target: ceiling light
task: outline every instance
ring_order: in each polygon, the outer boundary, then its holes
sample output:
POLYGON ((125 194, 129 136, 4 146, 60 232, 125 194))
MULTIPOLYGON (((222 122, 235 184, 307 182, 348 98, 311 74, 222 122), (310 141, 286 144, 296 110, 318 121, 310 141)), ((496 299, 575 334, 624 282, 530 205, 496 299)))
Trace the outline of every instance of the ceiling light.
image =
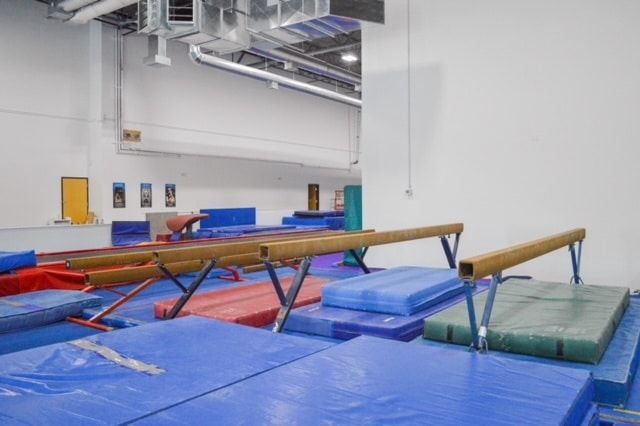
POLYGON ((348 53, 343 53, 341 57, 342 61, 350 63, 357 62, 359 58, 358 57, 356 54, 350 52, 348 53))

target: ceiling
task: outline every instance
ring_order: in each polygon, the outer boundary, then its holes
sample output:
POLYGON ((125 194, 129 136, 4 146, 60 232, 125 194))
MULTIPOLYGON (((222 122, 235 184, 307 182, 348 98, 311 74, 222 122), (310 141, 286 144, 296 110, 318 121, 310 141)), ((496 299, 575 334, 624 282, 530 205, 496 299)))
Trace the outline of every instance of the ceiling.
MULTIPOLYGON (((361 32, 359 29, 354 31, 340 33, 333 36, 309 40, 294 44, 288 45, 276 50, 283 50, 300 55, 309 59, 323 62, 357 75, 361 75, 361 32), (359 59, 352 62, 345 62, 342 58, 343 53, 351 53, 359 59)), ((120 28, 124 31, 125 36, 137 33, 137 19, 138 9, 137 5, 133 4, 110 14, 102 15, 98 20, 108 25, 120 28)), ((295 74, 304 79, 330 85, 346 93, 354 93, 360 89, 354 86, 332 78, 296 68, 285 72, 295 74)), ((264 58, 255 53, 243 52, 228 56, 237 62, 256 67, 285 71, 282 63, 264 58)), ((42 3, 48 4, 48 0, 35 0, 42 3)))

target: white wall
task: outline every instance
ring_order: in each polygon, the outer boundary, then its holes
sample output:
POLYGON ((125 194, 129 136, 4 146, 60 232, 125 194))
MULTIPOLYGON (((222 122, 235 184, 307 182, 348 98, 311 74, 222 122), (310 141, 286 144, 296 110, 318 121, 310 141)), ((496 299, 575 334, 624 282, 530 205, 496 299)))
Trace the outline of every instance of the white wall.
POLYGON ((359 169, 349 170, 356 138, 356 111, 352 108, 333 102, 284 89, 276 91, 267 89, 264 83, 193 64, 188 58, 186 44, 168 43, 172 66, 164 69, 144 66, 141 59, 147 55, 146 38, 134 36, 125 37, 124 103, 124 127, 142 130, 142 143, 139 148, 171 152, 199 152, 207 155, 165 156, 144 156, 116 155, 114 146, 113 103, 113 29, 105 28, 103 32, 102 54, 103 108, 105 119, 100 140, 94 147, 93 181, 99 184, 93 188, 96 195, 95 204, 106 220, 143 219, 146 211, 196 211, 201 208, 258 207, 258 223, 269 224, 280 223, 282 216, 291 214, 293 209, 305 209, 307 204, 307 183, 319 183, 321 188, 321 208, 330 209, 334 191, 346 185, 360 183, 359 169), (111 186, 114 181, 127 183, 127 209, 111 209, 111 186), (154 206, 151 210, 139 208, 139 186, 141 182, 153 183, 154 206), (164 208, 164 187, 166 183, 177 184, 177 209, 164 208), (285 163, 247 160, 247 158, 279 160, 285 163), (324 168, 305 166, 301 164, 316 164, 324 168), (208 155, 219 155, 232 158, 215 158, 208 155))
MULTIPOLYGON (((411 161, 414 198, 403 195, 408 186, 407 51, 407 1, 387 2, 387 26, 367 28, 364 32, 363 184, 366 227, 386 228, 464 220, 466 227, 460 255, 469 256, 579 226, 587 228, 583 273, 586 282, 635 286, 640 274, 635 266, 640 255, 636 214, 639 206, 637 186, 640 176, 637 159, 640 136, 640 28, 637 24, 640 3, 632 0, 551 0, 529 1, 496 0, 474 1, 421 0, 411 2, 411 161)), ((410 245, 403 249, 372 249, 370 261, 389 264, 444 264, 436 241, 410 245)), ((571 271, 569 255, 563 250, 514 269, 548 279, 567 280, 571 271)))
POLYGON ((2 184, 2 200, 0 204, 0 226, 46 224, 47 220, 61 214, 60 189, 62 176, 87 176, 88 170, 86 162, 89 133, 89 68, 87 58, 89 51, 89 32, 87 26, 66 28, 53 21, 43 19, 47 5, 15 1, 0 1, 0 141, 0 180, 2 184))
POLYGON ((178 204, 176 210, 182 212, 204 208, 256 206, 260 223, 275 223, 294 209, 306 208, 307 183, 319 183, 321 187, 321 208, 329 208, 334 189, 360 182, 359 170, 348 170, 355 142, 357 122, 354 108, 288 90, 268 91, 263 83, 197 66, 188 61, 186 45, 172 42, 169 47, 174 66, 170 68, 152 68, 141 65, 146 53, 146 39, 132 35, 125 39, 124 126, 142 129, 145 148, 244 158, 230 159, 205 156, 132 156, 115 154, 113 29, 97 24, 74 26, 46 18, 47 6, 34 1, 4 0, 0 2, 0 123, 3 153, 0 157, 0 177, 3 183, 3 200, 0 204, 0 227, 43 225, 60 214, 60 176, 88 176, 90 180, 90 206, 103 220, 143 220, 146 211, 164 211, 164 183, 177 184, 178 204), (127 183, 127 209, 112 209, 111 184, 117 180, 127 183), (139 186, 141 182, 154 183, 154 208, 139 208, 139 186), (288 164, 246 159, 277 159, 288 164))

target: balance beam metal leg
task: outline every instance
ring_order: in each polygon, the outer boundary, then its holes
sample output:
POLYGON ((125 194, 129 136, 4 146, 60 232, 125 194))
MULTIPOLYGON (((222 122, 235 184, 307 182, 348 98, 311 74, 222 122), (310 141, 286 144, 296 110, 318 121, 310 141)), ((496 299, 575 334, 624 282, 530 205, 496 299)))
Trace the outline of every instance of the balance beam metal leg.
POLYGON ((349 251, 365 274, 367 274, 371 273, 370 269, 368 267, 365 263, 363 259, 357 252, 355 249, 354 249, 349 250, 349 251))
POLYGON ((265 267, 269 275, 277 295, 281 305, 282 306, 286 305, 286 297, 282 288, 281 284, 274 267, 273 263, 266 261, 268 262, 264 262, 265 267))
POLYGON ((98 322, 110 314, 115 311, 148 288, 157 282, 157 279, 154 278, 146 280, 129 293, 105 309, 88 320, 90 322, 98 322))
POLYGON ((470 327, 472 338, 472 344, 473 348, 477 348, 478 342, 478 331, 475 310, 473 298, 473 288, 475 285, 475 283, 471 281, 464 281, 465 298, 468 312, 470 327))
POLYGON ((488 349, 487 341, 486 339, 491 315, 498 287, 502 280, 501 273, 493 274, 492 278, 484 309, 482 319, 478 333, 478 342, 476 349, 483 351, 488 349))
MULTIPOLYGON (((454 255, 451 249, 450 245, 446 236, 442 236, 441 238, 440 236, 442 246, 448 263, 451 270, 452 269, 456 269, 456 264, 454 255)), ((457 243, 456 241, 456 245, 457 247, 457 243)))
POLYGON ((576 244, 570 244, 569 249, 571 256, 573 275, 571 281, 571 283, 578 285, 579 284, 584 284, 584 283, 580 275, 581 264, 582 246, 583 241, 579 241, 577 251, 575 245, 576 244))
POLYGON ((176 277, 165 265, 161 264, 158 267, 166 277, 172 281, 178 288, 180 288, 183 293, 187 293, 187 289, 176 277))
POLYGON ((286 297, 286 304, 282 306, 276 318, 273 330, 274 332, 278 333, 282 332, 291 310, 295 304, 295 302, 300 291, 311 264, 311 257, 305 257, 301 263, 299 268, 295 276, 291 287, 286 297))
POLYGON ((204 281, 208 275, 215 266, 217 262, 216 259, 211 259, 200 272, 198 276, 189 287, 176 303, 171 309, 165 318, 166 319, 173 319, 179 314, 182 309, 190 299, 204 281))

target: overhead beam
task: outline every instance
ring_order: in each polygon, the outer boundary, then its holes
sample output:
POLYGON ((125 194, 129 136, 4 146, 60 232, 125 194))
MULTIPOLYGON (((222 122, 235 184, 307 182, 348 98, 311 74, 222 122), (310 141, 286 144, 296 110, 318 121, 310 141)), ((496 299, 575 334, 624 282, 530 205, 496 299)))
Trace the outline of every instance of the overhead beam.
POLYGON ((463 223, 454 223, 434 226, 391 231, 375 232, 357 235, 343 235, 312 239, 305 239, 288 242, 276 242, 261 244, 260 249, 260 255, 263 261, 276 261, 308 256, 319 255, 372 246, 426 238, 463 233, 463 223))
POLYGON ((459 274, 460 278, 470 281, 474 281, 490 275, 496 274, 506 269, 513 267, 551 252, 570 245, 585 239, 587 231, 583 228, 576 229, 533 241, 514 246, 482 255, 466 259, 459 262, 459 274))

